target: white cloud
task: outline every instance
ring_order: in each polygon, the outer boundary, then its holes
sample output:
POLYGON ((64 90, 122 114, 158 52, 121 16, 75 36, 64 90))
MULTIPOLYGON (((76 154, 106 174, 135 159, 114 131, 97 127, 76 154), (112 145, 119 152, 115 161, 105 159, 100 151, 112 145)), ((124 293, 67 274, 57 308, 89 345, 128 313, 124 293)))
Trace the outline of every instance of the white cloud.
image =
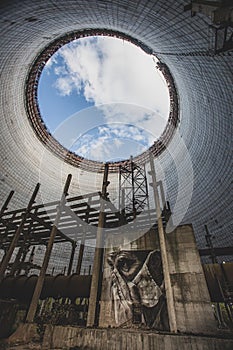
POLYGON ((100 126, 88 131, 88 132, 77 139, 70 148, 77 153, 82 156, 86 158, 95 160, 100 161, 123 159, 128 158, 128 155, 135 155, 140 153, 145 150, 148 146, 148 136, 146 132, 142 129, 132 126, 115 123, 115 124, 100 126), (126 149, 128 154, 126 157, 126 149))
POLYGON ((51 56, 47 62, 45 66, 45 68, 47 71, 48 74, 49 72, 49 71, 55 63, 56 65, 57 63, 57 56, 59 53, 57 52, 51 56))
MULTIPOLYGON (((87 101, 91 102, 103 112, 104 120, 107 124, 116 122, 120 123, 124 123, 124 127, 117 129, 117 140, 111 147, 119 145, 118 150, 119 152, 120 143, 119 139, 131 137, 134 141, 141 142, 144 138, 143 148, 147 142, 147 147, 152 144, 154 139, 159 137, 165 127, 169 111, 168 100, 169 102, 168 90, 164 80, 155 68, 155 63, 152 58, 134 45, 126 41, 119 39, 107 37, 90 38, 80 39, 60 49, 58 53, 62 59, 63 64, 58 66, 54 67, 54 72, 57 76, 56 87, 62 96, 70 95, 74 90, 78 94, 83 93, 87 101), (148 135, 137 132, 135 128, 130 131, 127 123, 137 126, 150 132, 148 135)), ((110 155, 109 148, 105 141, 109 136, 114 137, 114 130, 110 131, 103 126, 98 129, 99 134, 98 138, 91 145, 91 152, 95 158, 101 154, 110 155)), ((82 153, 87 150, 87 139, 84 137, 82 147, 80 146, 77 151, 82 153)), ((53 63, 57 63, 57 58, 50 60, 48 64, 50 70, 53 63)))
POLYGON ((72 91, 73 90, 72 81, 69 80, 65 77, 59 77, 56 82, 55 87, 57 87, 60 91, 61 95, 64 96, 69 95, 72 91))

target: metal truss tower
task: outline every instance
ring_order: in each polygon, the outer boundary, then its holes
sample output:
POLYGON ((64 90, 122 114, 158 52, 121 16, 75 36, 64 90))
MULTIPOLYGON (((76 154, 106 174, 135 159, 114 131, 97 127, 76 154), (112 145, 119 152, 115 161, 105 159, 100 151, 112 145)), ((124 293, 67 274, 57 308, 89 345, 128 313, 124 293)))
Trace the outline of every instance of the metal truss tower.
POLYGON ((133 216, 132 219, 133 219, 141 212, 146 209, 149 209, 148 188, 145 167, 141 167, 136 164, 131 155, 130 161, 119 167, 119 210, 121 214, 125 215, 129 220, 129 216, 133 216))

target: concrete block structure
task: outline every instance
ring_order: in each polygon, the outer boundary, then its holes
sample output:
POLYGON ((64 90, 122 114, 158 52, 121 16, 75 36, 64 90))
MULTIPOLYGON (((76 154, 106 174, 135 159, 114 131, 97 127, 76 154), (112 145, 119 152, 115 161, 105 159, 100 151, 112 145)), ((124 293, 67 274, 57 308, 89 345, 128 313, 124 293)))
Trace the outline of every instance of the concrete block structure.
POLYGON ((172 287, 174 295, 174 300, 176 313, 177 327, 181 332, 196 333, 210 333, 214 334, 216 331, 216 320, 214 319, 213 310, 210 302, 210 298, 199 255, 196 245, 194 233, 191 225, 184 225, 178 227, 176 230, 167 236, 167 240, 169 267, 171 278, 172 287))
MULTIPOLYGON (((177 229, 166 236, 167 247, 169 267, 175 308, 175 312, 177 327, 178 331, 182 333, 194 333, 215 334, 217 325, 216 323, 204 274, 196 244, 193 229, 191 225, 185 225, 175 228, 177 229)), ((105 251, 105 266, 103 275, 102 292, 100 306, 100 314, 99 325, 102 327, 120 327, 115 322, 114 314, 112 306, 112 298, 110 297, 109 286, 111 279, 112 270, 107 261, 109 255, 112 250, 110 248, 105 251)), ((141 252, 159 250, 158 239, 154 238, 159 234, 155 231, 146 233, 148 247, 143 244, 142 238, 128 246, 124 246, 118 247, 118 251, 124 251, 136 253, 141 252)), ((150 288, 149 283, 146 288, 150 288)))

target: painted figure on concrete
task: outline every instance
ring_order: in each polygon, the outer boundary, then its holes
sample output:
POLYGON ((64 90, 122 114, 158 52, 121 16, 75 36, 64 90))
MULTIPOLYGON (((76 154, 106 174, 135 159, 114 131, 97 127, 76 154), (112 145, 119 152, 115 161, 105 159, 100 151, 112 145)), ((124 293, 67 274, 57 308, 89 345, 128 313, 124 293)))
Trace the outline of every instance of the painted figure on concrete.
POLYGON ((168 322, 166 302, 165 296, 161 258, 159 251, 152 251, 148 253, 148 251, 119 251, 110 253, 107 260, 111 268, 111 275, 110 290, 114 317, 117 326, 129 326, 133 324, 138 324, 143 325, 149 328, 154 328, 164 330, 168 329, 168 322))

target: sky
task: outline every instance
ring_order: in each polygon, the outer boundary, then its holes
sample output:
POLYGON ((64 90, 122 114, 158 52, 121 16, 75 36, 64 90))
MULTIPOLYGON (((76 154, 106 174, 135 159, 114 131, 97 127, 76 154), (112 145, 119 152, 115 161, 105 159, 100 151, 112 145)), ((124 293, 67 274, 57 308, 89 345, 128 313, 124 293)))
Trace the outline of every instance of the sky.
POLYGON ((143 50, 127 41, 111 37, 98 36, 79 39, 65 45, 50 58, 42 72, 39 83, 38 92, 38 99, 41 116, 50 132, 65 147, 83 157, 99 161, 115 161, 125 159, 139 154, 148 148, 163 133, 169 114, 169 95, 165 80, 161 74, 156 68, 156 57, 146 54, 143 50))

